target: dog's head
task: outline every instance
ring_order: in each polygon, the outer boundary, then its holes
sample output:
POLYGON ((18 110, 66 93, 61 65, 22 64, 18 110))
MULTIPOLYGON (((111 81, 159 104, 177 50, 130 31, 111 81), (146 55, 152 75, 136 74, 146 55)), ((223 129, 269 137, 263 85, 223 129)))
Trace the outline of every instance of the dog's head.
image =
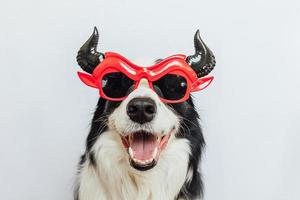
MULTIPOLYGON (((132 167, 141 171, 153 168, 159 160, 160 155, 176 137, 180 137, 179 134, 190 108, 193 108, 193 104, 190 99, 190 93, 183 99, 182 90, 187 90, 188 86, 188 82, 181 77, 177 75, 169 77, 165 80, 159 79, 161 82, 154 84, 145 77, 140 76, 138 80, 131 80, 123 74, 111 74, 108 76, 97 76, 99 70, 95 72, 97 67, 107 59, 111 62, 106 55, 96 51, 98 40, 98 30, 95 28, 94 32, 78 52, 77 60, 82 69, 90 74, 79 74, 82 81, 90 86, 98 88, 98 82, 101 82, 100 100, 101 108, 95 116, 95 120, 101 120, 102 122, 97 129, 99 130, 104 128, 111 130, 119 135, 120 142, 129 156, 129 161, 132 167), (119 95, 120 92, 124 98, 109 98, 119 95), (168 101, 163 99, 181 99, 181 101, 168 101)), ((195 55, 187 56, 182 62, 190 68, 197 78, 205 76, 213 69, 215 62, 213 54, 203 42, 200 37, 198 30, 194 37, 195 49, 195 55)), ((100 132, 98 131, 89 137, 94 138, 100 132)), ((164 69, 169 66, 167 60, 163 67, 164 69)), ((157 64, 164 62, 163 60, 158 60, 157 64)), ((124 60, 122 62, 128 63, 130 61, 124 60)), ((169 74, 164 74, 164 78, 169 74)))

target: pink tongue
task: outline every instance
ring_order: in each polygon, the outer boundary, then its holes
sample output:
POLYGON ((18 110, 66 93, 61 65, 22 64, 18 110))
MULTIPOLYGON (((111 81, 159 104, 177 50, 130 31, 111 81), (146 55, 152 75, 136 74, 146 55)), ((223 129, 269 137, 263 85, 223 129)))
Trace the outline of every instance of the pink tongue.
POLYGON ((155 138, 150 136, 148 136, 145 134, 136 134, 133 139, 130 143, 130 147, 132 148, 133 154, 133 158, 140 160, 147 160, 152 159, 152 155, 155 149, 156 146, 157 148, 157 143, 155 138))

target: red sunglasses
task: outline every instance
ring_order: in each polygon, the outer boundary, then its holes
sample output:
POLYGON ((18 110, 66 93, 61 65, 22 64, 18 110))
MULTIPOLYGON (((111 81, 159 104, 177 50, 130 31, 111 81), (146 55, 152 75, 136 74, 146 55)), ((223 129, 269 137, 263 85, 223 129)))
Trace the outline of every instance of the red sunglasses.
POLYGON ((191 66, 187 64, 185 55, 179 54, 171 56, 152 66, 145 67, 138 66, 119 54, 111 52, 107 52, 104 57, 106 58, 93 70, 92 75, 80 72, 77 73, 82 82, 91 87, 99 89, 99 93, 101 97, 111 101, 121 101, 125 99, 131 91, 136 90, 142 78, 143 79, 147 79, 149 86, 160 98, 163 102, 170 103, 179 103, 187 100, 191 92, 199 91, 205 89, 212 82, 213 78, 212 76, 208 77, 198 78, 191 66))

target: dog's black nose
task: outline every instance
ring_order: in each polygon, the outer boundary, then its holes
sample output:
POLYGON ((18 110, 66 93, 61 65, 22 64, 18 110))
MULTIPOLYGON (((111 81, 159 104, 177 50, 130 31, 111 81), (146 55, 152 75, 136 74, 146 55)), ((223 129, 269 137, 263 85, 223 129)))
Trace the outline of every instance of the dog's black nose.
POLYGON ((130 100, 127 106, 127 113, 131 120, 138 123, 142 124, 148 122, 150 122, 154 117, 156 113, 156 106, 155 101, 149 98, 135 98, 131 100, 130 100))

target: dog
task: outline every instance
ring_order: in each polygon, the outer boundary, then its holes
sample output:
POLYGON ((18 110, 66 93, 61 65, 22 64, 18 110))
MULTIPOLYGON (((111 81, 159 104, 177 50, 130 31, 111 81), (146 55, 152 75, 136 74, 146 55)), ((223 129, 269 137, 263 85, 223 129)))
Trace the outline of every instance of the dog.
MULTIPOLYGON (((203 185, 199 168, 199 164, 205 143, 200 125, 198 121, 199 117, 194 105, 192 97, 189 91, 184 98, 179 87, 188 88, 188 81, 180 79, 178 74, 168 74, 160 75, 162 70, 167 70, 172 65, 179 65, 178 70, 184 68, 199 79, 209 74, 215 66, 215 58, 212 52, 201 39, 198 30, 194 37, 195 54, 190 56, 177 55, 166 59, 161 59, 155 62, 155 66, 148 69, 158 69, 147 72, 147 68, 139 67, 120 55, 113 53, 104 54, 97 51, 97 47, 99 35, 95 26, 94 32, 78 51, 77 62, 86 73, 79 73, 80 79, 86 84, 95 88, 99 86, 95 77, 99 75, 101 85, 100 97, 92 121, 90 131, 86 140, 86 149, 80 160, 74 195, 74 200, 172 200, 176 199, 187 200, 201 198, 203 191, 203 185), (126 69, 131 77, 133 70, 143 69, 139 73, 147 75, 140 76, 138 81, 133 81, 120 72, 109 73, 104 75, 99 74, 105 73, 101 69, 111 65, 117 66, 120 71, 126 69), (155 76, 163 76, 157 81, 148 81, 155 76), (162 83, 161 79, 166 79, 162 83)), ((196 87, 196 91, 202 89, 196 87)))

